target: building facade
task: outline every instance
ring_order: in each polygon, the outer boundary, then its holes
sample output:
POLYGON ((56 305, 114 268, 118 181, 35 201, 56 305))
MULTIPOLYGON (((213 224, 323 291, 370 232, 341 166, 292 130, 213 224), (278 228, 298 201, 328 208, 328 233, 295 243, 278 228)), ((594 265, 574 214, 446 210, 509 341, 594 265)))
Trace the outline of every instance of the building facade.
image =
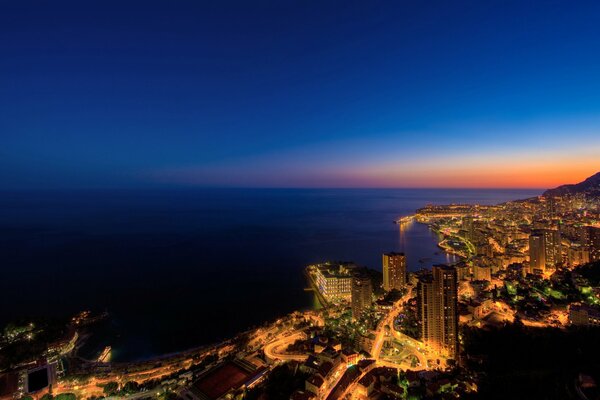
POLYGON ((395 289, 399 290, 405 288, 407 282, 406 259, 405 254, 392 252, 383 254, 383 286, 384 290, 389 291, 395 289))
POLYGON ((561 235, 559 229, 544 229, 545 247, 545 255, 546 269, 551 270, 555 269, 563 263, 562 254, 561 235))
POLYGON ((585 326, 600 326, 600 312, 598 309, 585 305, 569 305, 569 320, 570 324, 574 325, 585 326))
POLYGON ((543 274, 546 265, 544 243, 545 239, 543 233, 539 231, 534 231, 529 237, 529 272, 534 273, 543 274))
POLYGON ((600 261, 600 227, 587 226, 586 228, 587 232, 587 236, 586 234, 587 241, 586 245, 589 250, 589 255, 590 261, 600 261))
POLYGON ((491 281, 491 277, 492 271, 491 267, 490 267, 486 265, 474 265, 473 268, 473 279, 476 280, 482 280, 491 281))
POLYGON ((355 275, 352 280, 352 284, 351 305, 353 318, 359 319, 366 309, 370 307, 372 303, 372 285, 370 277, 366 275, 355 275))
POLYGON ((547 271, 551 271, 562 264, 562 248, 560 231, 553 229, 536 229, 530 234, 529 240, 530 273, 543 273, 547 271))
POLYGON ((432 268, 432 274, 424 277, 420 280, 417 287, 418 315, 421 327, 422 340, 430 347, 448 357, 455 359, 458 355, 458 282, 457 271, 453 266, 437 265, 432 268))
POLYGON ((324 264, 316 267, 315 278, 316 284, 319 291, 327 301, 334 302, 347 301, 351 301, 352 283, 354 268, 342 265, 330 265, 324 264))
POLYGON ((586 264, 586 263, 590 262, 590 255, 588 247, 579 245, 572 245, 568 250, 568 260, 569 266, 574 267, 580 265, 586 264))

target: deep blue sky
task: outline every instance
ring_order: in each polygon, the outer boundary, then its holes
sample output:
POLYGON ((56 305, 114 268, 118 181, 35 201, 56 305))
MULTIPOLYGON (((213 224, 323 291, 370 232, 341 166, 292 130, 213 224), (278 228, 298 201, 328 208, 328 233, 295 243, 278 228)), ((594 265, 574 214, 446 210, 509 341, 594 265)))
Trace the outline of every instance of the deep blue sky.
POLYGON ((600 2, 536 1, 214 1, 13 1, 0 1, 0 189, 74 187, 135 187, 152 185, 285 186, 546 186, 566 180, 578 180, 600 169, 600 2))

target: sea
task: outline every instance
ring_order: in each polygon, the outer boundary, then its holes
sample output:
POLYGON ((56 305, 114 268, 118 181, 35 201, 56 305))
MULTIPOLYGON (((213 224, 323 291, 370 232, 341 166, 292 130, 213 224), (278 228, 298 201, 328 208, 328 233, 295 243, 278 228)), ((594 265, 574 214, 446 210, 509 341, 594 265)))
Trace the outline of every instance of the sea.
POLYGON ((303 274, 305 265, 326 261, 350 261, 381 271, 382 252, 405 251, 409 270, 429 268, 434 264, 455 262, 454 258, 437 248, 437 236, 424 224, 414 223, 401 227, 393 222, 428 204, 468 203, 492 204, 540 195, 540 190, 410 189, 187 189, 34 191, 0 192, 0 330, 7 322, 29 318, 63 318, 84 310, 110 313, 109 322, 84 350, 91 357, 106 345, 112 345, 114 361, 135 361, 213 343, 293 311, 317 307, 303 274))

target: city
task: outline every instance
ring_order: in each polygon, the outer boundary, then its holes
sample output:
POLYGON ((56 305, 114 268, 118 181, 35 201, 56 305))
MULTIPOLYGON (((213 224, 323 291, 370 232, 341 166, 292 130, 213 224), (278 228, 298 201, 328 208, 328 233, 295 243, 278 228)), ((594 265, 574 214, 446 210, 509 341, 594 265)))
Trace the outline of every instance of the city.
MULTIPOLYGON (((533 330, 557 329, 581 335, 597 335, 600 318, 600 172, 579 184, 559 187, 534 198, 487 206, 460 204, 429 206, 416 210, 414 216, 398 219, 399 229, 405 229, 404 224, 423 223, 439 234, 439 247, 459 255, 461 261, 408 273, 405 253, 393 252, 382 254, 382 273, 349 263, 329 262, 306 267, 306 276, 310 289, 318 296, 322 309, 296 312, 218 344, 141 362, 110 363, 110 347, 96 360, 84 360, 76 354, 86 331, 108 315, 84 312, 72 318, 62 337, 38 352, 14 354, 11 363, 4 362, 2 399, 35 399, 112 398, 138 399, 156 397, 192 400, 256 399, 273 392, 276 398, 303 399, 363 399, 474 398, 487 383, 483 356, 469 351, 477 348, 475 337, 480 333, 518 326, 533 330)), ((32 341, 47 328, 30 325, 5 327, 0 352, 6 358, 6 349, 32 341)), ((597 396, 596 378, 584 369, 573 375, 568 389, 582 400, 597 396)))
POLYGON ((0 0, 0 400, 600 400, 600 1, 534 0, 300 0, 0 0))

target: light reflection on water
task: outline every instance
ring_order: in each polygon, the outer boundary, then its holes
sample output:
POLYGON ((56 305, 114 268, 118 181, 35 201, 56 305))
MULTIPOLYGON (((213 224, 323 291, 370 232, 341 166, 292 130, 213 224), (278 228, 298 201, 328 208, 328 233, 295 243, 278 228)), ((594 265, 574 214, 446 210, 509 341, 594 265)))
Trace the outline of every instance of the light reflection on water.
POLYGON ((306 285, 303 269, 306 265, 327 260, 344 260, 381 270, 382 252, 405 251, 408 269, 413 271, 439 263, 451 263, 455 259, 438 248, 436 234, 419 222, 400 227, 392 222, 429 203, 473 202, 489 204, 536 195, 533 191, 395 189, 377 190, 200 189, 190 190, 95 191, 24 193, 4 193, 0 198, 0 264, 4 270, 0 283, 0 303, 12 306, 0 308, 0 325, 23 316, 66 316, 87 309, 109 312, 118 325, 119 335, 113 358, 118 361, 142 358, 213 342, 291 311, 314 306, 314 301, 304 289, 306 285), (22 291, 24 281, 27 286, 27 297, 22 291))

